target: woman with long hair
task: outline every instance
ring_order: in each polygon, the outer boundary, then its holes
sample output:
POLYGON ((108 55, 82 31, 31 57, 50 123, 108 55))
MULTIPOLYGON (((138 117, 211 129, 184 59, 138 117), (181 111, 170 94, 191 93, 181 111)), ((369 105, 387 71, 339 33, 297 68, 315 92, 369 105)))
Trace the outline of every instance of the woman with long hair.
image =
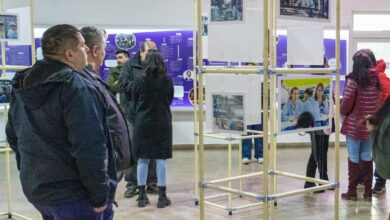
POLYGON ((347 147, 349 159, 348 160, 348 191, 340 196, 347 200, 357 200, 357 194, 356 189, 358 182, 359 170, 363 171, 364 189, 364 197, 367 201, 372 199, 372 184, 373 168, 371 150, 369 138, 369 133, 362 120, 368 116, 375 113, 380 103, 380 86, 377 72, 372 69, 374 66, 370 58, 366 53, 356 52, 353 57, 353 69, 351 73, 347 75, 343 97, 341 100, 340 112, 345 118, 340 132, 346 136, 347 147))
POLYGON ((161 55, 155 50, 149 50, 143 64, 143 71, 142 75, 135 79, 134 83, 133 92, 135 119, 133 140, 135 153, 134 154, 138 160, 137 173, 137 178, 139 190, 138 207, 143 207, 150 202, 145 191, 149 160, 156 159, 157 182, 159 193, 157 208, 163 208, 171 203, 169 199, 166 195, 166 184, 167 168, 166 159, 172 158, 172 118, 170 108, 173 98, 174 92, 172 79, 168 77, 164 61, 161 55))

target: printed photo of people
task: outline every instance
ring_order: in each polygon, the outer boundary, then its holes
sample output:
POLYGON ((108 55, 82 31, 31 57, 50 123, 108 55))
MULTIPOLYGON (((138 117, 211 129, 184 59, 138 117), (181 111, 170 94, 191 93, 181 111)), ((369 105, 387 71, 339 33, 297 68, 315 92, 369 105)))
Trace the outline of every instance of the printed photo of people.
POLYGON ((229 133, 244 133, 246 127, 245 123, 244 104, 244 95, 236 93, 212 93, 213 113, 213 130, 218 131, 229 133))
MULTIPOLYGON (((197 87, 197 94, 196 92, 197 96, 196 103, 195 102, 195 98, 194 89, 192 88, 188 94, 188 98, 191 104, 194 105, 196 104, 196 106, 199 102, 199 91, 198 93, 199 87, 197 87)), ((203 88, 203 101, 205 98, 205 88, 203 88)))
POLYGON ((3 40, 17 40, 19 39, 18 34, 18 18, 16 14, 8 14, 0 13, 0 39, 3 40))
POLYGON ((189 81, 193 80, 194 74, 193 76, 193 71, 189 70, 187 70, 183 72, 183 79, 187 81, 189 81))
POLYGON ((243 0, 211 0, 211 22, 216 22, 235 21, 243 21, 243 0))
POLYGON ((283 16, 290 16, 306 18, 329 19, 329 0, 280 0, 280 15, 283 16))
POLYGON ((10 80, 0 80, 0 103, 9 103, 10 97, 11 92, 12 84, 10 80))
POLYGON ((278 101, 280 108, 278 115, 279 117, 279 132, 282 133, 298 132, 305 131, 319 130, 330 127, 329 122, 331 118, 333 106, 332 102, 331 79, 330 77, 318 76, 310 76, 310 78, 282 77, 279 78, 278 94, 278 101))

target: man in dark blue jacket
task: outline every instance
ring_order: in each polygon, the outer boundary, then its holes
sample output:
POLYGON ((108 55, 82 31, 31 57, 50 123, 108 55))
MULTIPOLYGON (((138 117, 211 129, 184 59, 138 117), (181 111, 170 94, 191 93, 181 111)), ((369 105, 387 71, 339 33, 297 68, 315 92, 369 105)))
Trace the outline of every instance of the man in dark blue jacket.
POLYGON ((116 180, 111 176, 117 172, 112 164, 113 156, 111 142, 107 139, 109 133, 106 116, 106 108, 94 86, 77 72, 85 68, 87 61, 86 53, 88 49, 85 45, 84 40, 77 28, 65 24, 51 27, 44 34, 41 41, 43 53, 45 59, 36 63, 33 67, 17 73, 13 80, 13 92, 10 104, 9 118, 6 129, 7 138, 17 157, 17 164, 20 171, 20 177, 24 193, 29 201, 39 210, 42 215, 43 219, 81 219, 85 220, 94 219, 102 219, 104 212, 112 212, 112 204, 116 187, 116 180))
POLYGON ((110 132, 110 137, 114 150, 116 158, 116 166, 119 176, 123 178, 123 171, 129 168, 131 164, 134 164, 131 152, 131 147, 128 128, 127 126, 125 117, 120 107, 112 93, 109 90, 108 86, 101 78, 98 73, 99 69, 103 62, 106 52, 105 53, 106 44, 104 38, 103 32, 95 27, 91 26, 86 26, 81 29, 81 33, 89 50, 87 53, 87 58, 88 66, 81 72, 82 76, 89 80, 96 87, 108 109, 107 113, 108 125, 110 132))
MULTIPOLYGON (((124 105, 125 115, 128 121, 128 125, 130 134, 130 139, 133 140, 133 130, 135 119, 135 114, 133 110, 133 96, 132 92, 133 88, 133 83, 137 76, 139 76, 142 72, 142 63, 145 59, 147 53, 149 49, 157 49, 155 42, 147 40, 141 44, 140 51, 134 55, 132 59, 127 61, 123 66, 119 79, 120 92, 124 94, 125 98, 124 105)), ((130 198, 137 194, 137 162, 136 164, 126 171, 125 176, 125 180, 127 181, 126 190, 124 194, 125 197, 130 198)), ((157 182, 156 165, 156 160, 151 160, 148 167, 147 188, 147 193, 158 194, 157 182)), ((133 145, 133 149, 134 148, 138 147, 133 145)))

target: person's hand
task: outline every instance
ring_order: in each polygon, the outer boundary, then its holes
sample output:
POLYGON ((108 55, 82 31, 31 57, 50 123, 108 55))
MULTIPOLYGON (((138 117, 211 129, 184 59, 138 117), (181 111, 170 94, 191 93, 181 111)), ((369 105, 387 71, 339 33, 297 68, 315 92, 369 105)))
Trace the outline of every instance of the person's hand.
POLYGON ((370 120, 366 120, 366 127, 369 132, 372 132, 374 129, 374 125, 373 125, 368 121, 370 120))
POLYGON ((100 207, 94 208, 95 213, 100 213, 104 211, 106 209, 107 205, 106 203, 105 205, 100 207))

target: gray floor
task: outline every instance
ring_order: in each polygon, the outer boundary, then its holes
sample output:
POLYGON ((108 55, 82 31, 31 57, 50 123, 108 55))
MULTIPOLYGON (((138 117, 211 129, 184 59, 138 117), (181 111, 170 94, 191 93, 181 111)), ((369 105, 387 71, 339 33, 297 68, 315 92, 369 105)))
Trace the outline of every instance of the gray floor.
MULTIPOLYGON (((165 209, 159 209, 155 208, 157 196, 149 196, 152 204, 145 208, 137 208, 135 198, 127 199, 122 197, 126 184, 122 181, 118 187, 117 198, 120 207, 115 209, 115 219, 156 219, 160 220, 169 219, 199 219, 199 207, 194 205, 194 153, 190 151, 174 151, 174 158, 168 162, 168 192, 173 204, 165 209)), ((334 191, 327 191, 323 194, 299 195, 279 200, 275 213, 275 219, 286 219, 290 220, 301 219, 333 219, 334 201, 334 191)), ((390 210, 390 204, 387 200, 390 196, 390 192, 374 197, 372 202, 363 201, 360 191, 358 202, 340 201, 340 219, 386 219, 390 210)), ((310 152, 308 148, 296 148, 292 149, 284 148, 278 151, 278 170, 304 175, 307 161, 310 152)), ((39 220, 39 215, 27 201, 22 193, 15 164, 14 156, 12 153, 12 207, 15 212, 39 220)), ((227 150, 207 150, 205 155, 206 179, 215 179, 225 177, 227 172, 227 150)), ((231 216, 224 210, 206 205, 206 219, 263 219, 262 206, 240 209, 234 212, 231 216)), ((6 190, 6 182, 4 164, 5 156, 0 154, 0 212, 5 211, 7 207, 6 190)), ((278 192, 284 192, 301 189, 303 185, 302 181, 278 177, 278 192)), ((341 148, 341 167, 340 171, 342 192, 346 191, 347 181, 347 161, 346 148, 341 148)), ((252 178, 244 181, 244 189, 260 194, 262 189, 262 178, 252 178)), ((243 166, 243 173, 260 171, 261 166, 253 161, 251 164, 243 166)), ((334 178, 334 151, 330 148, 329 155, 329 177, 334 178)), ((252 202, 253 200, 240 198, 234 195, 233 206, 238 206, 252 202)), ((222 205, 226 205, 226 196, 211 200, 222 205)), ((238 161, 238 150, 233 150, 234 155, 233 162, 233 167, 237 167, 238 161)), ((219 194, 218 192, 207 190, 207 195, 219 194)), ((237 169, 234 169, 234 174, 237 174, 237 169)), ((3 215, 0 219, 7 219, 3 215)), ((232 185, 237 186, 237 182, 232 185)))

